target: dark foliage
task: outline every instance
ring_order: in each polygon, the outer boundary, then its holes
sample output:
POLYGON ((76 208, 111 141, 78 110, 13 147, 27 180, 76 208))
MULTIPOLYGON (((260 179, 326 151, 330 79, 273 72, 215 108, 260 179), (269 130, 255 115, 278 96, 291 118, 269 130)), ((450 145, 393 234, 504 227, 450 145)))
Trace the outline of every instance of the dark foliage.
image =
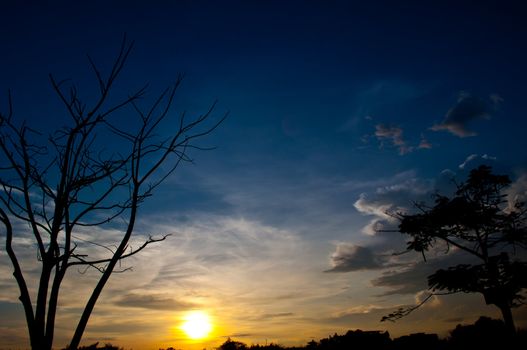
POLYGON ((479 348, 483 349, 488 348, 518 349, 523 348, 527 345, 527 332, 523 331, 519 331, 514 338, 509 338, 505 325, 502 321, 488 318, 489 317, 481 317, 472 325, 457 325, 455 329, 451 331, 448 342, 451 349, 464 349, 479 348))
POLYGON ((511 337, 503 321, 481 316, 473 325, 457 325, 446 339, 442 339, 436 334, 416 333, 392 339, 387 331, 373 331, 351 330, 343 335, 335 334, 317 341, 313 340, 309 342, 303 347, 284 347, 276 344, 262 345, 253 345, 249 346, 241 342, 229 339, 216 350, 351 350, 367 350, 371 349, 380 350, 438 350, 493 349, 524 349, 527 344, 527 331, 521 330, 511 337))
MULTIPOLYGON (((99 346, 99 342, 97 342, 95 343, 87 346, 83 346, 76 348, 79 350, 122 350, 124 349, 117 346, 115 346, 110 343, 106 343, 104 346, 100 347, 99 346)), ((70 347, 67 347, 62 350, 70 350, 70 347)))
POLYGON ((229 338, 217 349, 220 350, 245 350, 247 349, 247 345, 241 342, 232 340, 229 338))
MULTIPOLYGON (((461 264, 444 269, 440 269, 428 277, 428 285, 433 295, 456 293, 479 293, 483 295, 487 304, 496 306, 501 310, 507 329, 513 334, 515 330, 511 308, 520 305, 523 299, 522 292, 527 286, 527 263, 520 260, 520 255, 515 253, 520 249, 527 249, 527 227, 526 223, 527 209, 525 203, 519 201, 511 202, 504 190, 512 183, 507 175, 495 175, 489 166, 480 166, 470 172, 468 179, 457 186, 457 190, 452 197, 435 194, 435 205, 430 207, 420 203, 414 204, 419 213, 413 214, 399 213, 395 215, 400 219, 399 231, 410 238, 407 244, 407 250, 420 252, 426 262, 426 250, 436 247, 440 242, 447 245, 447 253, 452 247, 478 260, 478 264, 461 264)), ((382 320, 395 320, 405 316, 421 305, 398 310, 386 316, 382 320)))

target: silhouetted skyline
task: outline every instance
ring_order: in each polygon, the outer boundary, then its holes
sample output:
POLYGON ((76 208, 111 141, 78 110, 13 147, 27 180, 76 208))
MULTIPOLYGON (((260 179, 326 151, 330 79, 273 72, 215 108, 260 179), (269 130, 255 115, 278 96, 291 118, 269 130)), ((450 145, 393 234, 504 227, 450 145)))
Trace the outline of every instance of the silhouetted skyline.
MULTIPOLYGON (((419 254, 392 255, 406 248, 403 234, 376 231, 396 227, 396 222, 385 211, 411 209, 413 201, 430 201, 436 188, 446 194, 454 188, 450 178, 465 179, 469 170, 483 163, 512 178, 509 197, 527 198, 525 91, 527 47, 526 5, 511 1, 468 2, 444 1, 435 4, 333 1, 195 1, 110 2, 94 1, 84 4, 59 1, 49 5, 31 1, 0 5, 0 112, 8 109, 7 89, 13 96, 14 118, 27 120, 30 125, 46 133, 68 120, 50 86, 49 72, 59 79, 73 79, 82 89, 78 92, 90 101, 97 86, 85 54, 89 54, 104 73, 108 72, 124 33, 136 44, 115 88, 118 96, 124 96, 149 82, 150 99, 185 75, 174 101, 174 113, 200 113, 217 100, 216 110, 231 112, 224 124, 200 146, 217 146, 213 152, 201 152, 194 163, 166 181, 155 196, 141 208, 136 245, 149 235, 172 234, 164 244, 146 250, 125 265, 134 269, 111 278, 88 325, 84 344, 108 341, 127 348, 141 349, 173 346, 191 350, 218 346, 228 337, 250 344, 272 342, 290 346, 353 329, 388 330, 393 337, 420 332, 444 334, 458 323, 473 323, 481 315, 499 318, 499 310, 485 304, 482 296, 466 294, 434 298, 421 310, 395 323, 379 323, 381 317, 397 308, 416 304, 426 296, 426 277, 437 270, 466 261, 458 252, 431 251, 426 264, 419 254), (214 325, 209 338, 190 342, 179 327, 190 310, 206 311, 214 325)), ((23 313, 4 248, 0 253, 0 348, 28 347, 23 313)), ((76 293, 59 306, 63 312, 56 334, 56 346, 66 345, 76 320, 90 276, 70 271, 68 285, 76 293)), ((514 310, 518 327, 526 327, 526 308, 514 310)), ((111 230, 96 233, 111 238, 111 230)), ((37 259, 32 251, 23 259, 37 259)))

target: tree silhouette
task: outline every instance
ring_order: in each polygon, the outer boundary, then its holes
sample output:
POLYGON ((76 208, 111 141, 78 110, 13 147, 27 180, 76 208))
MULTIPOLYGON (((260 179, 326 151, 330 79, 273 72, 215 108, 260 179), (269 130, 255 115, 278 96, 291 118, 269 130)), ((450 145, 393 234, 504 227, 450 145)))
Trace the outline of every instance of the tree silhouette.
MULTIPOLYGON (((527 246, 527 228, 525 224, 527 209, 524 202, 515 201, 511 206, 504 191, 512 183, 507 175, 493 175, 491 167, 481 166, 470 172, 467 181, 457 185, 457 190, 452 198, 436 194, 435 205, 431 207, 421 203, 414 204, 420 212, 416 214, 396 214, 400 220, 399 231, 411 237, 406 249, 420 252, 426 261, 425 252, 440 242, 447 244, 447 250, 453 247, 478 259, 479 264, 461 264, 437 271, 428 277, 428 285, 434 295, 435 291, 450 293, 479 293, 483 295, 486 303, 497 306, 501 311, 505 325, 509 332, 514 333, 515 329, 511 308, 519 305, 523 299, 521 293, 522 289, 527 288, 527 263, 519 260, 517 249, 525 250, 527 246)), ((381 320, 394 320, 405 316, 422 304, 406 309, 400 309, 385 317, 381 320)))
POLYGON ((58 81, 50 74, 52 87, 61 101, 70 120, 70 125, 57 129, 45 139, 28 125, 14 122, 11 93, 9 97, 8 113, 0 114, 0 204, 0 218, 6 233, 6 249, 14 270, 13 274, 20 291, 20 300, 24 308, 32 350, 48 350, 52 348, 59 295, 62 283, 69 268, 95 269, 101 274, 85 305, 70 344, 69 349, 77 349, 95 304, 112 273, 122 271, 119 261, 134 255, 152 243, 165 240, 167 235, 149 238, 133 249, 130 244, 140 206, 167 177, 183 162, 193 161, 187 152, 191 149, 202 149, 194 143, 199 138, 211 133, 226 117, 211 121, 214 104, 203 114, 193 118, 186 117, 184 113, 172 125, 175 129, 169 132, 163 122, 169 117, 174 95, 181 81, 180 76, 173 87, 164 90, 147 109, 139 103, 145 92, 145 87, 115 103, 110 102, 110 93, 134 45, 124 37, 118 54, 107 76, 103 76, 92 59, 88 57, 99 87, 98 96, 93 103, 87 103, 81 98, 75 85, 65 88, 65 81, 58 81), (40 273, 35 299, 31 299, 31 292, 26 281, 27 273, 21 267, 20 254, 13 243, 18 238, 31 237, 36 248, 40 273), (114 244, 105 243, 78 233, 94 227, 120 229, 121 235, 114 244), (124 125, 117 120, 127 112, 124 125), (96 256, 92 255, 95 249, 99 249, 96 256))
POLYGON ((247 346, 245 343, 233 340, 229 337, 223 344, 218 347, 218 350, 247 350, 247 346))

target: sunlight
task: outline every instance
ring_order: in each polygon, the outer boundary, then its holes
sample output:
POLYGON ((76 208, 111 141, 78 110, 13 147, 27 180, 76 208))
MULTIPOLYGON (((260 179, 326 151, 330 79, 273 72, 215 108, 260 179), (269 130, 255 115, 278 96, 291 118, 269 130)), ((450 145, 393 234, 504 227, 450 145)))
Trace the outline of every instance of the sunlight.
POLYGON ((212 329, 212 325, 208 314, 202 311, 192 311, 187 314, 184 318, 184 322, 180 328, 186 333, 189 338, 194 339, 200 339, 204 338, 209 334, 212 329))

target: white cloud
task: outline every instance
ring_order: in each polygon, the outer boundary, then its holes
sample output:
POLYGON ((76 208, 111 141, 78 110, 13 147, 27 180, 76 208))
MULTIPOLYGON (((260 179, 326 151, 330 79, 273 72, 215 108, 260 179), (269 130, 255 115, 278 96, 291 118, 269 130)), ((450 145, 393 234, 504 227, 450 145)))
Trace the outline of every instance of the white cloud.
POLYGON ((485 154, 481 156, 482 159, 489 160, 497 160, 497 157, 488 155, 489 154, 485 154))
POLYGON ((414 201, 418 201, 428 195, 433 189, 434 181, 418 179, 413 171, 396 174, 393 178, 386 180, 384 184, 379 184, 375 190, 370 196, 365 193, 361 194, 354 204, 355 209, 361 214, 373 217, 367 225, 363 227, 362 232, 368 235, 374 235, 381 230, 392 227, 397 223, 397 219, 391 215, 401 211, 405 211, 410 207, 414 201))
POLYGON ((514 210, 516 203, 521 202, 527 202, 527 173, 523 173, 505 190, 505 194, 507 194, 507 206, 506 210, 510 212, 514 210))
POLYGON ((362 193, 359 198, 353 205, 360 214, 374 216, 367 225, 363 227, 362 232, 367 235, 371 236, 376 234, 380 230, 384 227, 384 222, 394 222, 394 218, 387 214, 392 211, 394 207, 392 203, 385 203, 377 201, 372 201, 368 200, 366 194, 362 193))
POLYGON ((469 164, 473 162, 478 159, 482 159, 486 161, 494 161, 498 158, 487 154, 484 154, 480 156, 479 154, 469 154, 471 155, 467 156, 463 163, 459 164, 459 169, 464 170, 467 166, 469 164))
POLYGON ((458 165, 459 169, 465 169, 465 168, 469 162, 473 161, 474 159, 478 158, 478 154, 472 154, 468 156, 467 157, 459 166, 458 165))
POLYGON ((394 206, 390 203, 381 203, 368 200, 366 193, 361 193, 358 200, 354 203, 354 207, 361 213, 367 215, 372 215, 377 216, 384 219, 388 219, 391 217, 386 213, 394 206))

